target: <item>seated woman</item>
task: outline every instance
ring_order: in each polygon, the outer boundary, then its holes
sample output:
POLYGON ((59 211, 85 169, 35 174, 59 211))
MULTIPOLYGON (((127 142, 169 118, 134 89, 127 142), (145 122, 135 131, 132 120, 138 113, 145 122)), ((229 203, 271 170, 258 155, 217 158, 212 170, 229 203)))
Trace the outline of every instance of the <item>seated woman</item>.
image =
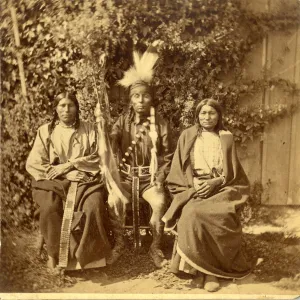
POLYGON ((104 202, 104 187, 100 173, 97 139, 97 133, 95 125, 79 120, 79 104, 74 93, 61 93, 54 99, 54 116, 51 122, 43 125, 39 129, 32 149, 27 160, 26 169, 32 176, 33 200, 40 206, 40 230, 46 244, 48 255, 48 266, 53 269, 58 263, 60 247, 60 239, 63 216, 64 206, 71 182, 77 182, 74 211, 74 215, 72 223, 72 232, 70 236, 69 253, 70 262, 75 260, 79 263, 81 268, 97 267, 105 265, 105 258, 110 255, 110 245, 105 231, 106 219, 106 208, 104 202))
POLYGON ((178 235, 178 241, 171 265, 171 272, 178 273, 182 271, 196 276, 195 280, 198 286, 212 292, 219 289, 219 283, 217 277, 241 279, 250 273, 250 266, 246 261, 241 250, 242 238, 242 230, 237 210, 247 200, 249 192, 249 183, 237 156, 232 134, 223 127, 221 107, 218 102, 212 99, 205 99, 200 102, 196 109, 195 125, 187 129, 181 134, 172 163, 171 170, 167 178, 167 184, 173 199, 171 205, 162 220, 166 223, 165 230, 176 230, 178 235))

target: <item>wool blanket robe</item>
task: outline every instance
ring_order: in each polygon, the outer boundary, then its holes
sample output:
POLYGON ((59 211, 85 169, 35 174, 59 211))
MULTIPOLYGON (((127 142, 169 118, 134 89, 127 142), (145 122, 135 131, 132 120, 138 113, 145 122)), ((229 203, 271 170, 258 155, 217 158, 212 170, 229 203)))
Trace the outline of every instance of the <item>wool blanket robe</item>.
MULTIPOLYGON (((97 261, 106 257, 110 254, 111 248, 107 236, 108 226, 108 217, 104 200, 106 195, 103 187, 103 183, 97 179, 86 183, 79 183, 76 194, 75 207, 71 230, 69 254, 71 259, 76 258, 83 269, 88 264, 97 261)), ((70 182, 66 179, 49 180, 33 181, 32 185, 33 189, 33 199, 39 205, 40 213, 40 230, 45 240, 47 248, 48 255, 54 258, 58 259, 59 251, 61 227, 63 216, 63 209, 70 182)))
POLYGON ((179 139, 172 163, 170 172, 167 178, 167 186, 173 198, 171 205, 163 218, 166 230, 176 230, 178 235, 177 253, 192 267, 201 272, 225 278, 242 278, 250 272, 250 266, 245 259, 241 249, 242 239, 242 229, 237 211, 247 201, 249 194, 249 183, 244 171, 238 159, 232 133, 223 130, 219 132, 223 156, 223 172, 225 176, 225 181, 215 193, 208 198, 204 199, 197 194, 193 184, 193 177, 190 153, 200 130, 199 125, 194 125, 183 132, 179 139))

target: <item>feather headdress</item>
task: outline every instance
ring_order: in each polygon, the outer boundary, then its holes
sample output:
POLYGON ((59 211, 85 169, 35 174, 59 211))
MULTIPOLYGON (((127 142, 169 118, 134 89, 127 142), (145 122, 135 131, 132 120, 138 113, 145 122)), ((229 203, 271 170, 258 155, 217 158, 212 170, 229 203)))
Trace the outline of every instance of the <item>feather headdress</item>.
POLYGON ((135 51, 133 53, 133 57, 134 65, 124 73, 124 77, 118 83, 124 87, 127 88, 137 83, 144 83, 150 85, 153 77, 154 71, 154 67, 159 57, 155 47, 152 44, 144 53, 143 55, 135 51))

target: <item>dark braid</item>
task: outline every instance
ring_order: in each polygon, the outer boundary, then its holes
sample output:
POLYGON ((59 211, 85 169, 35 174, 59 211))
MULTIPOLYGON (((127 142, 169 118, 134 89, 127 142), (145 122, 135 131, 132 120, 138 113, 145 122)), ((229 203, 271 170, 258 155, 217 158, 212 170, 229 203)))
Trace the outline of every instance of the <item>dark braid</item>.
POLYGON ((56 109, 53 114, 53 117, 50 123, 49 128, 49 135, 51 135, 59 119, 58 120, 58 115, 56 111, 56 109))
POLYGON ((46 143, 47 143, 46 146, 48 151, 49 151, 50 145, 52 141, 51 140, 51 135, 58 121, 58 115, 56 111, 57 110, 54 110, 52 119, 48 127, 49 136, 48 137, 46 143))
POLYGON ((80 123, 80 116, 79 118, 80 112, 78 108, 76 114, 76 119, 74 127, 76 131, 79 127, 80 123))

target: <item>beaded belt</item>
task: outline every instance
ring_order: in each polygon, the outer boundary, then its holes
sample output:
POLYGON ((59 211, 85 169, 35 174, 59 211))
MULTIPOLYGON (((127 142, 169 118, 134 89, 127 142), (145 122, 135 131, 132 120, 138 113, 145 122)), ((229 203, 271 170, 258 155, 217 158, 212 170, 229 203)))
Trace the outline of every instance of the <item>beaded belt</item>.
POLYGON ((140 189, 139 182, 139 177, 135 176, 133 176, 132 187, 132 202, 133 222, 133 228, 134 244, 134 248, 138 250, 141 245, 141 243, 139 235, 140 218, 139 217, 139 196, 140 198, 139 189, 140 189))
POLYGON ((123 164, 120 171, 125 174, 134 176, 143 177, 150 176, 150 167, 148 166, 143 166, 133 167, 125 163, 123 163, 123 164))
POLYGON ((71 182, 68 192, 65 206, 64 211, 62 224, 61 229, 60 245, 59 252, 59 267, 64 268, 66 268, 68 264, 69 245, 70 241, 71 228, 73 216, 76 197, 78 182, 71 182))

